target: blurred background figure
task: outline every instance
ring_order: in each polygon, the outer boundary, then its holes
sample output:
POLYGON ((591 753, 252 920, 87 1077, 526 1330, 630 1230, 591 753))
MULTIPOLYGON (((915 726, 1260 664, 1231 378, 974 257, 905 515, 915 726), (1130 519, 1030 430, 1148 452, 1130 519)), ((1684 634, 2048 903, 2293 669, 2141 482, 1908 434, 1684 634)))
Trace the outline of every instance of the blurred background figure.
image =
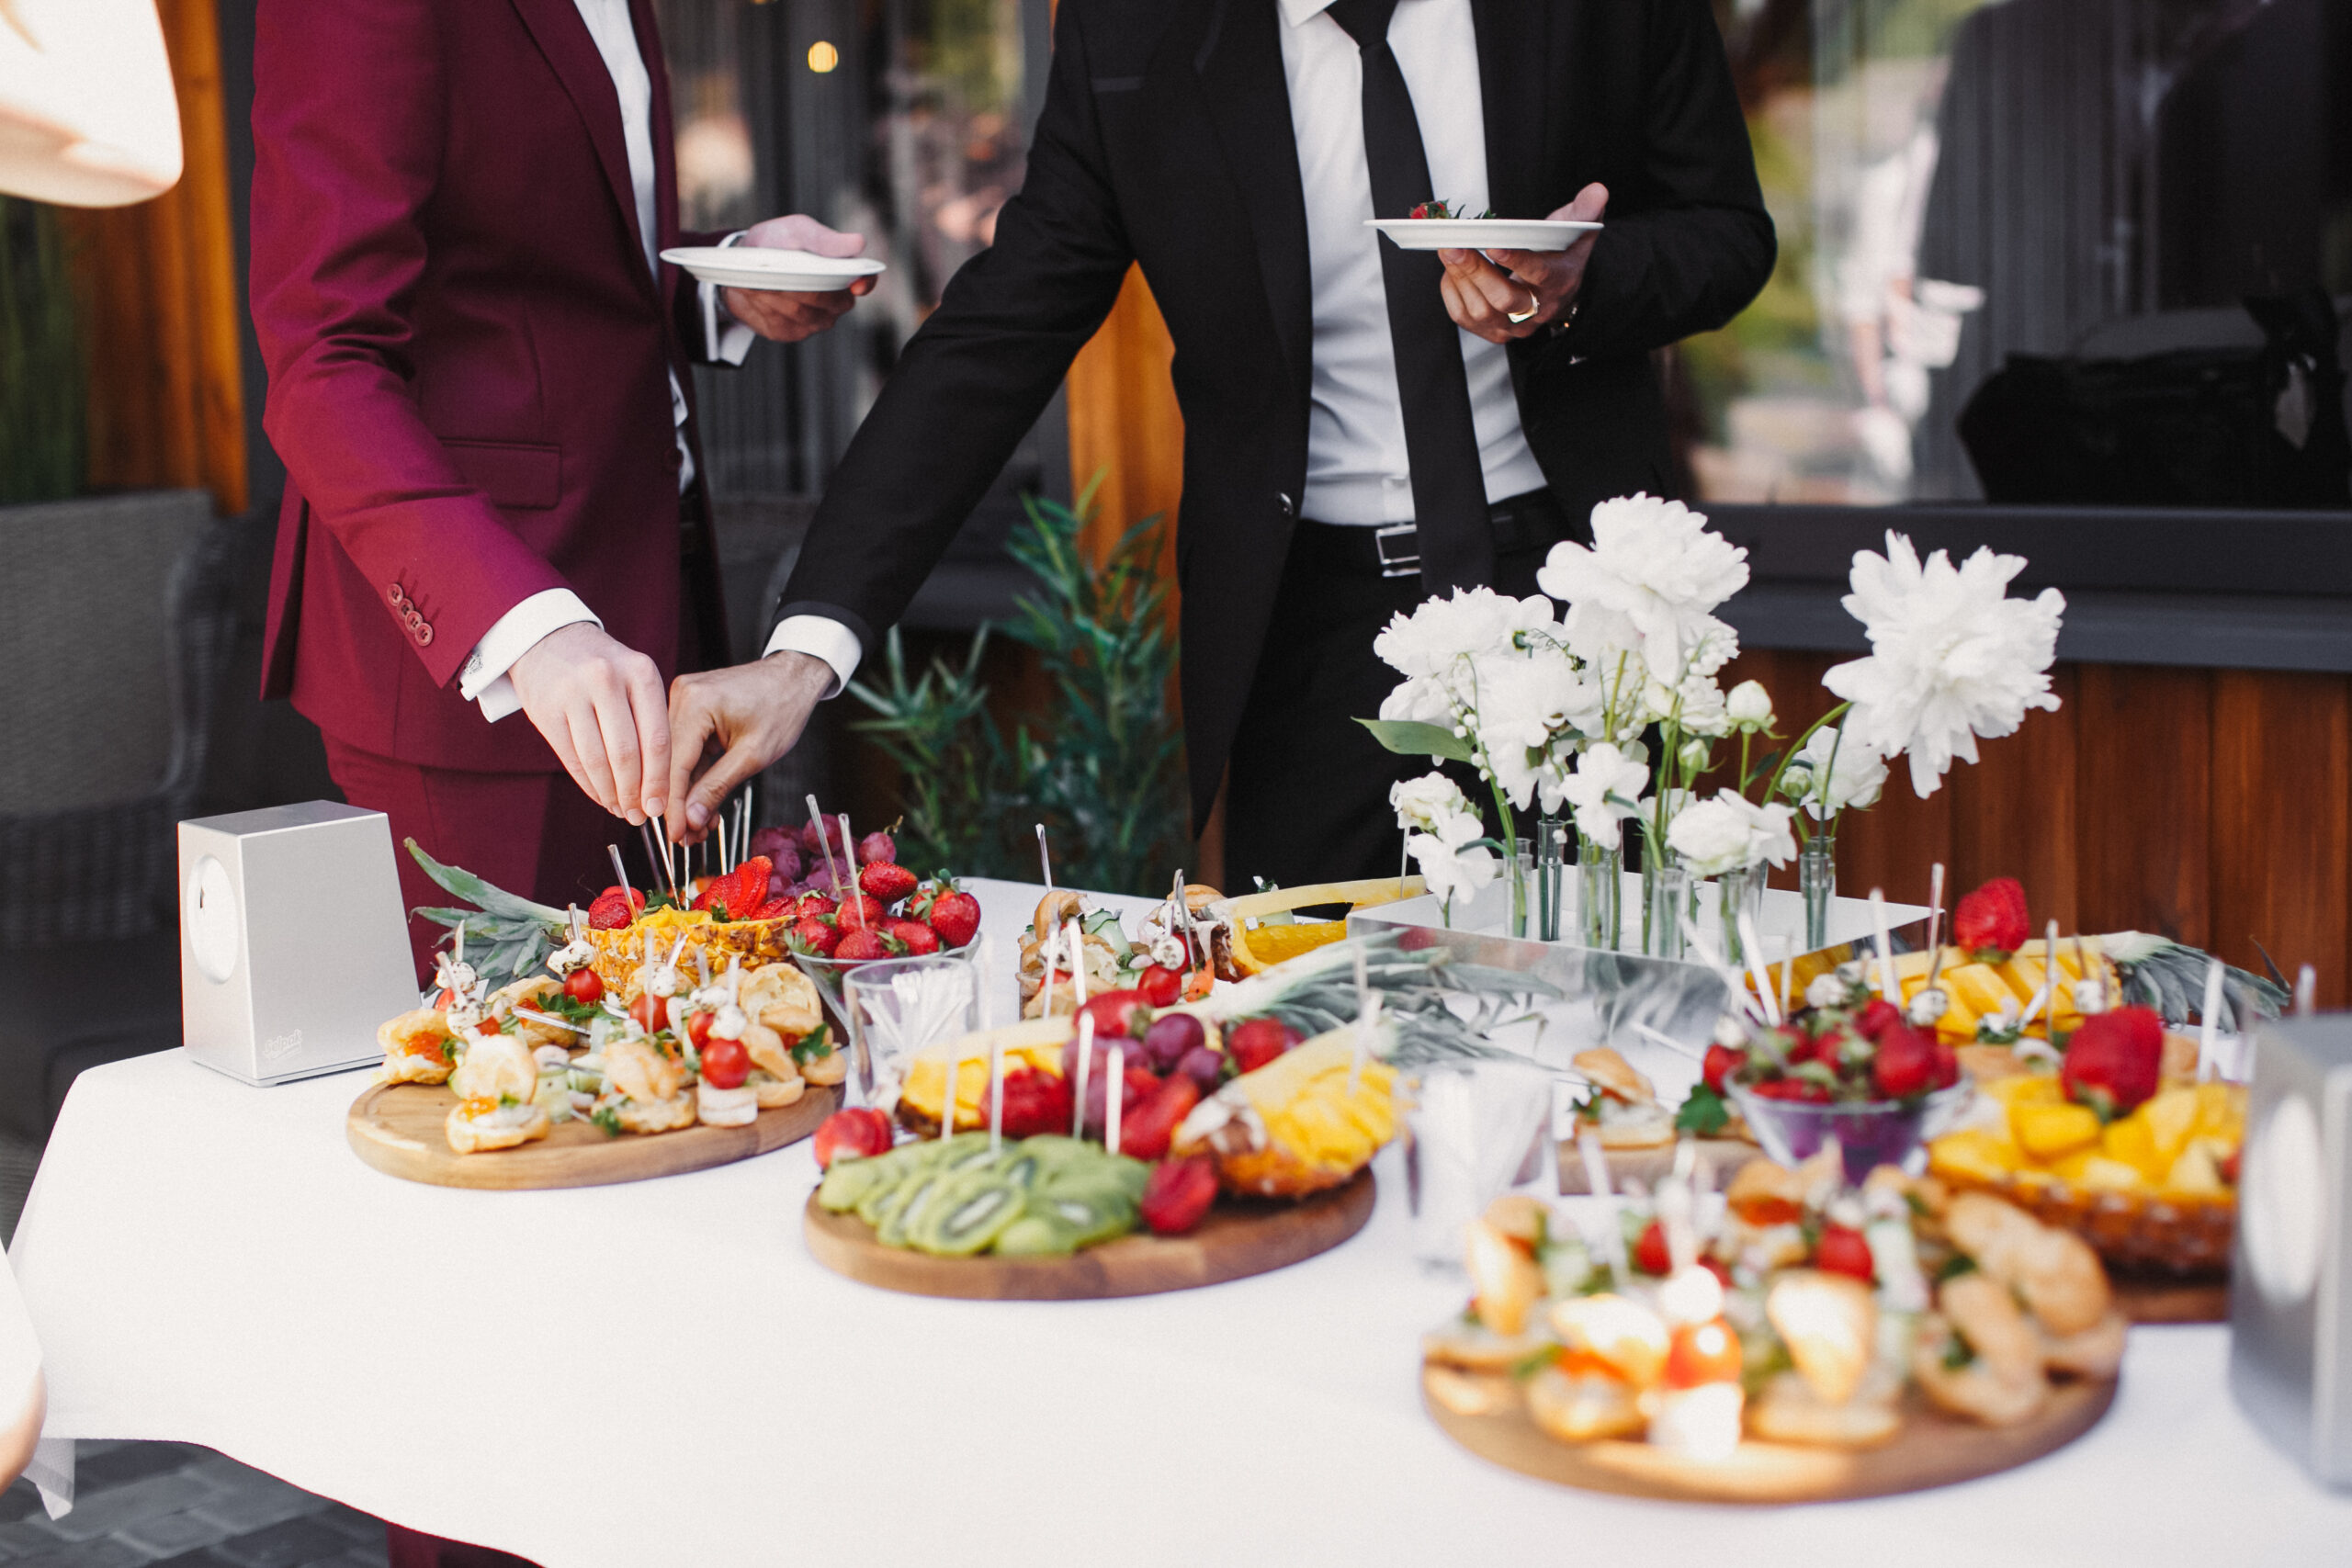
POLYGON ((182 158, 179 120, 164 39, 153 0, 0 0, 0 191, 58 204, 105 208, 144 200, 168 190, 181 176, 182 158))

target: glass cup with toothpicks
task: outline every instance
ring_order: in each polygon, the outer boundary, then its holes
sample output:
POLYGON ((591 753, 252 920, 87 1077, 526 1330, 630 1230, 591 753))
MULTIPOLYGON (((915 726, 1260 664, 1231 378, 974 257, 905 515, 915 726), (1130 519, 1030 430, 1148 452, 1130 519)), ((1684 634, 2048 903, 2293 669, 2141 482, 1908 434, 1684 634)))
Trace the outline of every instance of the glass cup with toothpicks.
POLYGON ((849 1031, 853 1063, 864 1105, 888 1110, 894 1108, 915 1055, 926 1049, 951 1044, 974 1032, 978 1025, 979 975, 969 948, 926 955, 875 960, 846 968, 842 976, 842 1014, 849 1031))

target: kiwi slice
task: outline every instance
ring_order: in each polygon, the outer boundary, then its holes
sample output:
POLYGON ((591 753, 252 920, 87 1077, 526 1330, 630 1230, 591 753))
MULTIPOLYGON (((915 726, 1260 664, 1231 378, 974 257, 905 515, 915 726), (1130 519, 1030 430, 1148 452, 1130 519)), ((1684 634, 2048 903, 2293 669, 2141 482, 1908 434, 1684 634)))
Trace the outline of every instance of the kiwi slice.
POLYGON ((965 1176, 937 1190, 928 1201, 920 1221, 909 1225, 909 1245, 927 1252, 950 1257, 970 1256, 986 1248, 1005 1229, 1024 1213, 1024 1193, 996 1172, 982 1172, 965 1176))
POLYGON ((927 1211, 940 1194, 955 1185, 954 1173, 929 1168, 904 1183, 905 1197, 888 1209, 876 1226, 876 1239, 888 1247, 908 1247, 910 1230, 922 1224, 927 1211))
POLYGON ((1083 1247, 1115 1237, 1134 1228, 1137 1216, 1135 1206, 1114 1194, 1080 1195, 1068 1193, 1053 1195, 1032 1195, 1028 1213, 1044 1215, 1057 1222, 1071 1235, 1073 1247, 1083 1247))
POLYGON ((993 1252, 1000 1257, 1035 1257, 1068 1256, 1079 1247, 1078 1234, 1054 1217, 1027 1211, 1001 1232, 994 1240, 993 1252))
POLYGON ((829 1212, 841 1213, 856 1207, 867 1194, 898 1179, 901 1168, 890 1162, 885 1156, 837 1161, 827 1172, 817 1194, 819 1204, 829 1212))

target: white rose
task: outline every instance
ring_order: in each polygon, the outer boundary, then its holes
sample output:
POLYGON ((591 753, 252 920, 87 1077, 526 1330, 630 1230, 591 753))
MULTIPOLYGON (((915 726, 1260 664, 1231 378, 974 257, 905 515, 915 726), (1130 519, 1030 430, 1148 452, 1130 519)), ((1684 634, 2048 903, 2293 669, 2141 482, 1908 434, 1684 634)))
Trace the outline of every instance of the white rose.
POLYGON ((1746 865, 1749 834, 1745 819, 1720 796, 1693 804, 1674 816, 1668 831, 1668 844, 1696 876, 1710 877, 1746 865))
POLYGON ((1725 702, 1725 711, 1734 726, 1743 731, 1753 733, 1770 729, 1776 719, 1770 693, 1759 682, 1749 680, 1739 682, 1729 694, 1725 702))
POLYGON ((1575 772, 1566 779, 1561 790, 1561 799, 1571 807, 1579 834, 1613 848, 1619 841, 1619 824, 1634 812, 1638 799, 1649 778, 1646 764, 1604 741, 1591 746, 1578 759, 1575 772))
POLYGON ((1467 810, 1467 803, 1458 785, 1440 771, 1392 785, 1389 796, 1392 807, 1396 810, 1399 828, 1426 832, 1432 830, 1441 820, 1467 810))
POLYGON ((1818 821, 1851 807, 1867 808, 1877 802, 1889 773, 1884 758, 1848 730, 1827 725, 1815 730, 1792 759, 1782 784, 1782 793, 1801 802, 1808 814, 1818 821))

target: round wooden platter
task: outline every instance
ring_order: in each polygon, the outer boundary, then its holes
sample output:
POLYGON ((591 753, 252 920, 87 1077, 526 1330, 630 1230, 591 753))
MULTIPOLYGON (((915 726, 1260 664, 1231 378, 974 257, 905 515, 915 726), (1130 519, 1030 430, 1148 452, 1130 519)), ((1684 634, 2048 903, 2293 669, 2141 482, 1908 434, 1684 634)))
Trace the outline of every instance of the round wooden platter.
POLYGON ((2110 1272, 2117 1304, 2131 1321, 2139 1324, 2171 1324, 2227 1323, 2230 1319, 2228 1277, 2199 1276, 2177 1278, 2110 1272))
POLYGON ((581 1118, 555 1124, 547 1138, 507 1149, 459 1155, 447 1142, 444 1123, 457 1099, 446 1086, 375 1084, 354 1102, 345 1119, 348 1143, 363 1161, 387 1174, 422 1183, 461 1188, 506 1190, 574 1188, 648 1179, 733 1163, 785 1146, 810 1134, 842 1102, 840 1087, 812 1088, 791 1106, 761 1111, 754 1122, 740 1127, 696 1125, 667 1134, 610 1135, 581 1118))
POLYGON ((1059 1258, 944 1258, 878 1243, 871 1227, 852 1213, 834 1214, 819 1207, 813 1192, 805 1210, 804 1231, 812 1255, 830 1269, 865 1283, 910 1294, 971 1300, 1091 1300, 1148 1294, 1195 1288, 1272 1271, 1325 1252, 1354 1235, 1370 1218, 1375 1201, 1375 1180, 1368 1169, 1340 1187, 1296 1202, 1221 1199, 1199 1227, 1187 1235, 1168 1238, 1138 1233, 1059 1258))
POLYGON ((1537 1427, 1516 1397, 1498 1414, 1465 1416, 1450 1409, 1430 1392, 1425 1366, 1422 1403, 1447 1435, 1480 1457, 1527 1475, 1587 1490, 1666 1500, 1770 1505, 1844 1501, 1925 1490, 1987 1476, 2028 1463, 2066 1445, 2098 1423, 2116 1397, 2114 1379, 2056 1383, 2042 1413, 2025 1424, 2000 1429, 1947 1416, 1914 1401, 1894 1440, 1880 1448, 1851 1451, 1745 1439, 1730 1460, 1713 1462, 1689 1460, 1641 1442, 1612 1439, 1577 1444, 1556 1441, 1537 1427))

